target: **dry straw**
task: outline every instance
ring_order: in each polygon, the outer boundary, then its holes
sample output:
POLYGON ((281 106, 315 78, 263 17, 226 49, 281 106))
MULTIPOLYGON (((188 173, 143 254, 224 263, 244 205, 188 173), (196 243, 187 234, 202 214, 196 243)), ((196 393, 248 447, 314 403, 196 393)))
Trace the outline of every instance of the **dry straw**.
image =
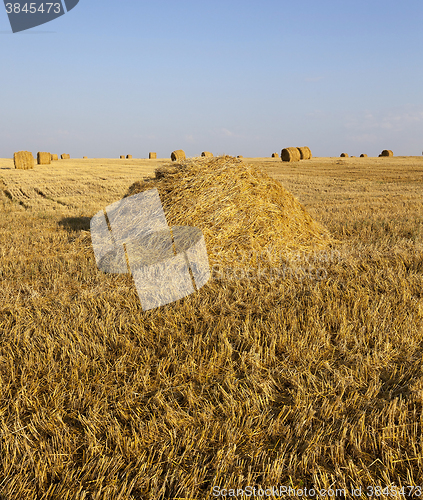
POLYGON ((340 157, 348 157, 350 156, 346 153, 341 153, 340 157))
POLYGON ((127 155, 126 158, 128 159, 132 159, 132 155, 127 155))
POLYGON ((120 159, 125 159, 125 156, 124 155, 120 155, 120 159))
POLYGON ((174 161, 181 161, 186 159, 186 156, 184 151, 182 150, 176 150, 171 153, 171 160, 174 161))
POLYGON ((279 158, 279 154, 277 153, 272 153, 272 158, 279 158))
POLYGON ((70 159, 70 155, 68 154, 61 154, 61 159, 70 159))
POLYGON ((360 154, 360 157, 368 157, 368 155, 366 154, 360 154))
POLYGON ((158 189, 167 220, 170 226, 190 226, 200 228, 204 236, 209 257, 209 266, 230 266, 241 261, 244 266, 257 268, 259 259, 265 259, 267 264, 280 265, 279 259, 294 252, 326 248, 333 241, 327 230, 313 219, 295 197, 282 186, 279 182, 257 168, 231 156, 219 156, 212 158, 201 158, 189 159, 173 164, 169 164, 157 169, 155 179, 147 178, 130 186, 126 196, 130 196, 154 188, 158 189))
POLYGON ((87 159, 89 157, 85 156, 84 155, 83 159, 87 159))
POLYGON ((311 152, 310 148, 306 147, 299 147, 297 148, 300 154, 300 159, 303 160, 310 159, 311 157, 311 152))
POLYGON ((393 152, 390 150, 383 150, 379 156, 380 157, 391 157, 393 156, 393 152))
POLYGON ((298 148, 294 147, 288 147, 290 148, 286 148, 282 149, 281 153, 281 157, 282 161, 289 162, 293 162, 300 161, 301 157, 298 148))
POLYGON ((56 154, 52 154, 51 157, 51 161, 58 161, 58 155, 56 154))
POLYGON ((149 159, 156 159, 157 157, 157 153, 155 152, 150 152, 149 155, 149 159))
POLYGON ((205 151, 201 153, 201 156, 204 157, 213 157, 213 154, 210 152, 205 151))
POLYGON ((242 155, 238 155, 237 158, 242 159, 243 159, 243 156, 242 155))
POLYGON ((37 163, 40 165, 46 165, 51 163, 51 153, 47 152, 38 152, 37 155, 37 163))
POLYGON ((31 152, 25 151, 14 152, 14 161, 15 169, 32 169, 34 168, 35 160, 31 152))

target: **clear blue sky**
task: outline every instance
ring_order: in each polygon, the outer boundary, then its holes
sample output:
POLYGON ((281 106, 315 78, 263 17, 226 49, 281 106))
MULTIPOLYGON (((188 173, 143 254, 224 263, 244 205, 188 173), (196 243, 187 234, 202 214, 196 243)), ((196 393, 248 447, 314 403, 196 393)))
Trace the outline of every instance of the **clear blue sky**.
POLYGON ((174 149, 184 149, 188 156, 197 156, 203 151, 256 157, 266 156, 285 147, 308 145, 315 156, 337 156, 341 153, 378 155, 382 149, 392 149, 395 155, 421 155, 423 150, 423 0, 264 0, 258 1, 240 0, 125 0, 81 0, 71 12, 51 22, 24 32, 12 34, 4 5, 0 5, 0 157, 11 157, 17 150, 67 152, 73 157, 117 157, 123 153, 145 158, 149 151, 156 151, 159 157, 168 157, 174 149))

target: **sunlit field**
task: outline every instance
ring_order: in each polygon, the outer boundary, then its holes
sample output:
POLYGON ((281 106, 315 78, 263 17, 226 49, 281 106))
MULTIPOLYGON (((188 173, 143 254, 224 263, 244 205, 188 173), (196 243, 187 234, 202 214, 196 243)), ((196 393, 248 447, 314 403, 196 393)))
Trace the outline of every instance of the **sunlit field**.
POLYGON ((316 158, 288 164, 276 158, 243 158, 277 180, 298 199, 313 219, 327 228, 335 241, 328 249, 298 254, 282 274, 264 273, 248 277, 229 272, 213 277, 198 292, 159 308, 143 312, 131 275, 105 274, 97 268, 90 237, 90 220, 95 213, 125 196, 132 183, 153 175, 156 168, 170 163, 170 159, 81 159, 61 160, 29 170, 15 170, 12 159, 0 159, 0 500, 75 499, 79 500, 210 499, 233 490, 285 488, 315 490, 344 490, 336 498, 352 498, 350 490, 362 487, 363 499, 375 487, 417 498, 423 481, 422 419, 423 387, 423 157, 366 158, 316 158))

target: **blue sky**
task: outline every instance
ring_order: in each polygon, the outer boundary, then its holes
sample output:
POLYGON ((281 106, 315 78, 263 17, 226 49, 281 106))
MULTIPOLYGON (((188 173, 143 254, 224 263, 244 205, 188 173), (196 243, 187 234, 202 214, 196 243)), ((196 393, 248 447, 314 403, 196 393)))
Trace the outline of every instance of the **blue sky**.
POLYGON ((0 4, 0 90, 0 157, 12 157, 17 150, 67 152, 73 157, 116 157, 126 153, 142 159, 154 150, 161 157, 168 157, 174 149, 183 149, 188 156, 198 156, 204 149, 213 153, 261 157, 290 146, 309 146, 314 156, 337 156, 341 153, 377 155, 384 149, 392 149, 395 155, 422 155, 423 148, 423 0, 336 0, 249 1, 227 0, 167 0, 141 1, 81 0, 73 10, 54 21, 21 33, 12 33, 5 9, 0 4))

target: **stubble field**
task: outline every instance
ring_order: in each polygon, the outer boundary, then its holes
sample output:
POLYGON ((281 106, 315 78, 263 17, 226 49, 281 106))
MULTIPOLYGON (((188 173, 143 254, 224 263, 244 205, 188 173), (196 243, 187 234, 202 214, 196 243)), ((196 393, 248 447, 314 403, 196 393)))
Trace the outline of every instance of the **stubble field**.
POLYGON ((417 498, 423 479, 422 420, 423 386, 422 358, 423 352, 423 157, 388 158, 315 158, 290 165, 271 158, 243 158, 275 178, 298 198, 312 217, 326 226, 338 242, 328 251, 298 256, 299 273, 243 279, 230 275, 211 280, 195 294, 157 309, 143 312, 131 276, 105 274, 97 269, 90 238, 89 221, 95 213, 123 197, 133 182, 154 174, 154 170, 170 160, 61 160, 26 171, 13 169, 13 160, 0 159, 0 499, 71 499, 100 500, 217 498, 222 489, 289 487, 296 489, 344 489, 348 499, 352 488, 362 488, 364 498, 373 487, 405 488, 404 494, 417 498))

